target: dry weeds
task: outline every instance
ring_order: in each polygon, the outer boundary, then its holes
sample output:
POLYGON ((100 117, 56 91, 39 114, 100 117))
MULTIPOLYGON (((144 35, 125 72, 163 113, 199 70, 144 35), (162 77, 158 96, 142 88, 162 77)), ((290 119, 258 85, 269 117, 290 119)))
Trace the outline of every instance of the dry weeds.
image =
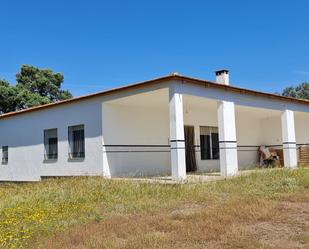
POLYGON ((272 201, 261 201, 253 203, 243 201, 227 203, 223 206, 209 206, 185 203, 175 209, 165 210, 152 215, 140 215, 116 216, 99 223, 93 223, 76 227, 64 233, 59 233, 40 244, 40 248, 48 249, 57 248, 70 248, 74 249, 87 248, 121 248, 125 249, 134 248, 309 248, 309 242, 309 222, 309 199, 305 202, 294 202, 284 201, 276 204, 272 201))
POLYGON ((182 203, 175 207, 148 214, 136 215, 117 215, 98 223, 93 222, 89 224, 76 227, 64 233, 59 233, 40 244, 39 248, 50 249, 54 248, 71 249, 118 248, 126 249, 163 248, 212 248, 216 249, 223 248, 270 248, 274 249, 301 248, 309 248, 309 189, 279 201, 275 200, 236 198, 223 203, 217 203, 209 205, 202 203, 182 203))
POLYGON ((186 185, 169 185, 114 181, 107 181, 100 178, 82 178, 52 179, 32 184, 0 184, 0 238, 5 243, 0 244, 0 248, 71 248, 75 249, 114 248, 224 248, 309 248, 308 234, 309 206, 309 169, 287 170, 278 169, 274 170, 263 170, 247 175, 224 181, 186 185))

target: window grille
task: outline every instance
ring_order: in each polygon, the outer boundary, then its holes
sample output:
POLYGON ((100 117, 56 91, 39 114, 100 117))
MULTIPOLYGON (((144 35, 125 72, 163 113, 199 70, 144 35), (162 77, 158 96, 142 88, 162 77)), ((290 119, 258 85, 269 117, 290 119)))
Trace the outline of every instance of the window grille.
POLYGON ((78 125, 76 126, 71 126, 68 128, 69 146, 69 157, 70 159, 79 158, 84 158, 85 156, 85 138, 84 125, 78 125))
POLYGON ((215 160, 219 159, 219 141, 218 128, 216 127, 201 126, 200 129, 200 140, 201 156, 201 160, 215 160))
POLYGON ((45 155, 45 160, 56 159, 58 158, 58 142, 57 129, 47 129, 49 130, 44 130, 44 141, 45 155))
POLYGON ((2 149, 2 164, 7 164, 8 162, 8 146, 3 146, 2 149))

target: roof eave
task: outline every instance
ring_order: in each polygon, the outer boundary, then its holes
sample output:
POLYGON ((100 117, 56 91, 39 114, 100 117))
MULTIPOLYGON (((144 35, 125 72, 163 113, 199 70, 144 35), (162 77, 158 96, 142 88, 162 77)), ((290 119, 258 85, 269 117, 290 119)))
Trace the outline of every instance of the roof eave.
POLYGON ((307 100, 293 98, 267 93, 252 90, 236 87, 230 85, 226 85, 220 84, 213 82, 189 77, 177 75, 170 75, 162 77, 137 83, 127 85, 100 92, 70 99, 48 104, 33 107, 26 109, 13 112, 7 113, 0 115, 0 119, 2 119, 22 114, 50 108, 66 104, 74 103, 78 101, 82 101, 88 99, 107 95, 116 93, 121 91, 125 91, 143 87, 163 82, 169 80, 175 80, 186 81, 190 83, 195 84, 201 85, 205 87, 212 88, 221 89, 227 91, 235 92, 241 94, 245 94, 253 96, 257 96, 277 100, 294 103, 309 105, 309 101, 307 100))

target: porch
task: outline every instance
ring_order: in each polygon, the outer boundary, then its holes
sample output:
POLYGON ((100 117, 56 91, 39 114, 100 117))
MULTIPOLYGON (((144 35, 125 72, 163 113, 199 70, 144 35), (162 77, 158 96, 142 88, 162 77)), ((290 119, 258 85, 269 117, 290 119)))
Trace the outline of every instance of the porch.
POLYGON ((105 177, 116 177, 171 176, 172 180, 180 181, 185 180, 187 172, 218 172, 222 178, 235 175, 238 171, 253 168, 259 163, 259 147, 264 146, 281 150, 285 167, 293 168, 297 166, 298 155, 296 141, 302 146, 306 145, 309 140, 309 133, 306 127, 309 122, 309 114, 302 112, 294 112, 288 109, 266 108, 262 104, 248 105, 233 101, 227 101, 225 95, 212 97, 194 93, 190 88, 190 92, 180 84, 171 82, 168 86, 157 89, 151 89, 106 101, 102 105, 103 117, 102 121, 103 147, 103 173, 105 177))

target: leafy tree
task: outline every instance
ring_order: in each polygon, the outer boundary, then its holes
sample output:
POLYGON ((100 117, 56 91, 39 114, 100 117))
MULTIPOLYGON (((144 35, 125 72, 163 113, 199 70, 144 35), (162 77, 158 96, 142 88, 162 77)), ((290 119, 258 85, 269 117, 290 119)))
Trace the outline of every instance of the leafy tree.
POLYGON ((15 93, 13 89, 9 84, 10 83, 4 80, 0 80, 0 114, 3 113, 13 111, 15 110, 14 99, 14 93, 15 93))
POLYGON ((61 100, 72 98, 72 95, 69 91, 61 89, 61 85, 63 81, 64 77, 61 73, 55 73, 49 69, 40 69, 36 67, 28 65, 22 65, 20 72, 16 76, 16 80, 17 82, 15 86, 9 84, 9 82, 5 80, 0 80, 0 114, 3 113, 10 112, 35 106, 49 103, 61 100))
POLYGON ((43 97, 46 97, 52 101, 50 102, 72 98, 72 94, 67 91, 64 91, 60 89, 64 79, 63 75, 60 73, 55 73, 49 69, 40 69, 36 67, 29 65, 22 65, 20 72, 16 76, 17 86, 23 86, 31 92, 36 93, 43 97))
POLYGON ((51 103, 52 101, 47 97, 39 95, 41 94, 35 93, 34 93, 26 88, 17 84, 14 88, 15 96, 14 100, 15 106, 15 110, 19 110, 24 109, 35 106, 51 103))
POLYGON ((308 99, 309 101, 309 83, 304 82, 304 83, 299 84, 298 86, 294 87, 293 86, 285 88, 282 93, 282 96, 297 98, 304 99, 308 99))

